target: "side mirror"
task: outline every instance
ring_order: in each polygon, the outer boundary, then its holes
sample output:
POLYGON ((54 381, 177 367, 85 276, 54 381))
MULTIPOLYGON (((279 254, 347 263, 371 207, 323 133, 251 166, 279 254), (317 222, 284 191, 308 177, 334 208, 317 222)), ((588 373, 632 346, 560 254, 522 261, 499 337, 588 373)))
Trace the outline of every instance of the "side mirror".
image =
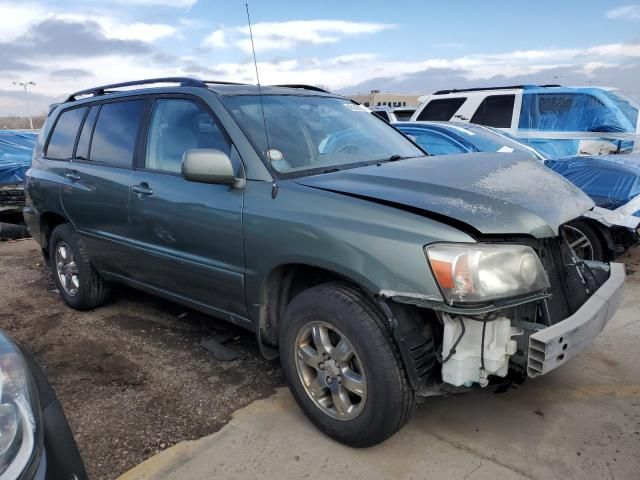
POLYGON ((223 184, 235 184, 237 181, 232 162, 228 155, 220 150, 203 148, 187 150, 183 155, 183 159, 181 169, 182 176, 187 180, 200 183, 223 184))

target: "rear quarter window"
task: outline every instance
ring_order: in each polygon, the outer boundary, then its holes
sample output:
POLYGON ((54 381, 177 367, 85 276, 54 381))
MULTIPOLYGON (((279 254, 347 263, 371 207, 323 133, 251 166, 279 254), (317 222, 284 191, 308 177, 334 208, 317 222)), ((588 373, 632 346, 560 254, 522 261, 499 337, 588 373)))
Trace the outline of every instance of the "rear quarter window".
POLYGON ((475 123, 498 128, 510 128, 511 126, 515 100, 515 95, 492 95, 485 98, 479 106, 471 119, 471 123, 475 123))
POLYGON ((87 108, 76 108, 62 112, 55 125, 48 144, 46 155, 48 158, 66 160, 72 157, 74 147, 79 128, 87 108))
POLYGON ((465 102, 468 99, 465 97, 458 97, 454 98, 440 99, 431 100, 423 109, 416 120, 423 121, 449 121, 458 110, 465 102))
POLYGON ((91 143, 89 159, 93 161, 105 163, 113 166, 130 168, 132 166, 136 141, 145 107, 146 100, 134 100, 112 103, 108 103, 101 106, 91 143))

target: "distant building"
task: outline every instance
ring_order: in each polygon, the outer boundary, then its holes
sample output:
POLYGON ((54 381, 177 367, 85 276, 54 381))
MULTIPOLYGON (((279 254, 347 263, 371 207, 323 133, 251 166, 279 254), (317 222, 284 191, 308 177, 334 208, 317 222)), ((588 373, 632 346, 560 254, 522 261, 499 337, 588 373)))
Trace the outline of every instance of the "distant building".
POLYGON ((367 107, 375 107, 379 106, 394 107, 417 107, 421 103, 417 100, 423 95, 380 92, 379 90, 371 90, 371 92, 367 94, 360 94, 350 95, 349 98, 367 107))

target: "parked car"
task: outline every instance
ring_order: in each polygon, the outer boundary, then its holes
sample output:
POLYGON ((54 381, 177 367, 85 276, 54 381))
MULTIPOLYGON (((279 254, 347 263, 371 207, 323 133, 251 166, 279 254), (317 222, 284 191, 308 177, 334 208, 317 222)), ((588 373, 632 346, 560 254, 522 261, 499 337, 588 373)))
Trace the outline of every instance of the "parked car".
POLYGON ((233 322, 255 332, 262 351, 270 357, 278 351, 285 378, 300 408, 321 431, 348 445, 363 447, 383 441, 407 423, 417 398, 518 381, 548 373, 588 347, 616 310, 625 275, 623 264, 579 261, 566 243, 564 225, 592 208, 593 202, 574 185, 523 155, 485 154, 431 157, 397 130, 351 100, 311 87, 288 88, 206 82, 187 78, 169 78, 102 86, 73 94, 50 113, 36 145, 31 169, 27 172, 25 220, 51 266, 62 299, 79 311, 98 307, 108 299, 110 283, 117 282, 144 290, 233 322))
POLYGON ((22 211, 25 205, 23 185, 25 171, 28 169, 31 159, 34 145, 37 137, 37 133, 24 131, 0 130, 0 223, 22 223, 22 211))
POLYGON ((522 141, 543 152, 548 158, 555 158, 585 154, 594 155, 640 151, 640 124, 638 117, 640 102, 619 90, 603 87, 566 87, 558 85, 522 85, 505 87, 441 90, 425 98, 410 120, 415 121, 445 121, 468 122, 503 129, 522 141))
POLYGON ((370 108, 372 113, 387 121, 388 122, 393 123, 403 121, 409 121, 415 112, 415 108, 405 107, 390 107, 378 106, 370 108))
POLYGON ((19 346, 4 332, 0 330, 0 478, 10 480, 78 479, 83 480, 87 477, 81 458, 63 410, 43 372, 28 352, 19 346))
POLYGON ((457 122, 407 122, 395 125, 399 130, 408 135, 427 151, 435 155, 486 152, 524 153, 542 162, 548 167, 562 175, 589 195, 596 204, 596 208, 588 212, 581 218, 567 224, 569 241, 578 257, 588 260, 612 260, 640 242, 640 155, 579 156, 556 159, 547 159, 544 153, 519 142, 505 132, 489 127, 457 122))

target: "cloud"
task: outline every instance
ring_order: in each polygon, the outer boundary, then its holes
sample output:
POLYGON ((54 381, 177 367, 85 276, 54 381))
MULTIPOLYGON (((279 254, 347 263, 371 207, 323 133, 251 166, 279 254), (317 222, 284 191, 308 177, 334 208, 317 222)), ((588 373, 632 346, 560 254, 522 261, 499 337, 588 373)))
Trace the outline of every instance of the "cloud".
POLYGON ((153 42, 161 38, 170 37, 177 34, 178 29, 172 26, 164 24, 151 24, 138 22, 131 24, 118 24, 105 27, 105 32, 108 37, 120 39, 137 40, 147 42, 153 42))
POLYGON ((116 3, 124 3, 128 5, 151 6, 173 7, 178 8, 190 8, 196 4, 198 0, 116 0, 116 3))
POLYGON ((228 45, 226 41, 226 33, 222 28, 213 32, 206 37, 204 41, 205 44, 210 46, 219 48, 221 47, 225 47, 228 45))
POLYGON ((138 55, 149 51, 146 43, 136 40, 111 39, 107 37, 99 24, 91 21, 81 22, 51 18, 34 25, 25 33, 18 37, 15 41, 0 43, 0 51, 8 58, 20 59, 24 61, 53 56, 66 57, 79 57, 86 56, 97 57, 109 55, 138 55))
POLYGON ((607 18, 612 19, 619 19, 636 21, 640 20, 640 4, 631 4, 609 9, 605 14, 607 18))
MULTIPOLYGON (((22 115, 26 114, 26 105, 24 91, 20 90, 0 90, 0 116, 22 115)), ((29 96, 31 111, 34 115, 47 112, 49 106, 53 103, 60 102, 63 98, 60 96, 53 96, 40 94, 31 90, 29 96)))
MULTIPOLYGON (((298 20, 296 21, 274 22, 265 22, 257 23, 252 26, 254 41, 256 49, 261 51, 274 50, 287 50, 306 45, 336 44, 344 38, 376 33, 396 27, 395 25, 379 23, 346 21, 342 20, 298 20)), ((248 27, 242 26, 222 27, 214 31, 205 38, 203 42, 204 46, 221 47, 233 45, 248 53, 252 50, 248 27)))
POLYGON ((51 71, 50 76, 57 79, 73 79, 89 77, 94 77, 94 74, 90 71, 85 69, 77 68, 65 68, 51 71))
POLYGON ((93 13, 89 14, 61 12, 56 12, 52 9, 44 10, 37 4, 12 4, 0 2, 0 42, 14 41, 21 36, 32 30, 35 25, 45 20, 85 23, 90 22, 99 25, 102 33, 109 38, 128 40, 137 40, 150 43, 162 38, 179 35, 180 28, 169 24, 137 22, 132 23, 125 21, 120 18, 106 15, 93 13))

